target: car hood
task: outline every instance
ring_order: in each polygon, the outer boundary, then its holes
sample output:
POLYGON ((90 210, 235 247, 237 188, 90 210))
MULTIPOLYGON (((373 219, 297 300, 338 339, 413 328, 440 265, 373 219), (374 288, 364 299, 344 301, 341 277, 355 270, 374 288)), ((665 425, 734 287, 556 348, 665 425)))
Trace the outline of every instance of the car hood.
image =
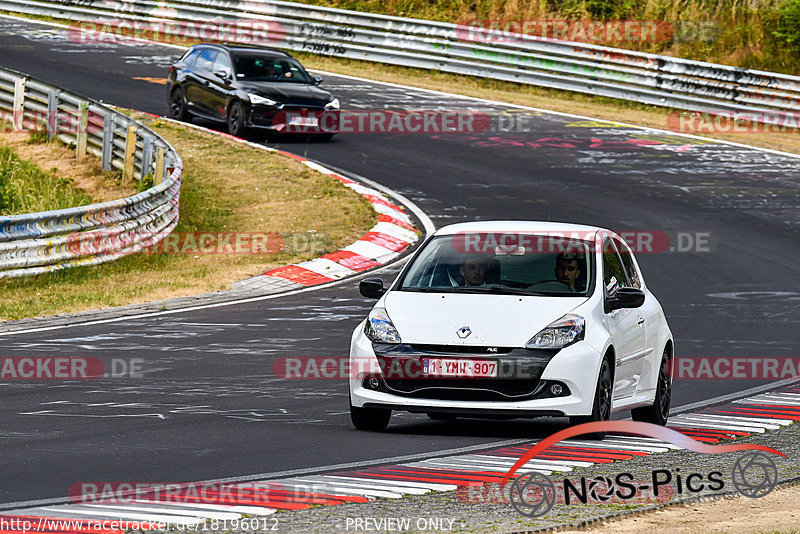
POLYGON ((539 331, 586 301, 587 297, 544 297, 534 296, 434 293, 423 293, 400 291, 390 291, 384 298, 384 307, 404 343, 513 347, 522 347, 539 331), (462 340, 457 334, 458 329, 468 326, 472 333, 462 340))
POLYGON ((294 83, 245 82, 240 82, 240 86, 243 90, 276 100, 287 105, 323 106, 333 99, 332 94, 313 85, 294 83))

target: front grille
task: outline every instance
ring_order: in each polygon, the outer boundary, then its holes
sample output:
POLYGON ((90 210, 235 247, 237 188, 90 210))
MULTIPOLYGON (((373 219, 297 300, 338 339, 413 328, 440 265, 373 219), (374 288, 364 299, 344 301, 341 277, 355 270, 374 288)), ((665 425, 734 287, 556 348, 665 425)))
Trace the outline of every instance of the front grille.
POLYGON ((445 354, 486 354, 490 355, 501 354, 508 354, 515 348, 509 347, 466 346, 458 345, 415 344, 409 346, 414 350, 424 353, 445 354))
POLYGON ((540 381, 536 379, 523 380, 519 379, 448 379, 430 378, 428 379, 388 379, 384 380, 385 387, 392 393, 428 399, 447 400, 482 401, 497 401, 522 400, 534 397, 538 392, 540 381))

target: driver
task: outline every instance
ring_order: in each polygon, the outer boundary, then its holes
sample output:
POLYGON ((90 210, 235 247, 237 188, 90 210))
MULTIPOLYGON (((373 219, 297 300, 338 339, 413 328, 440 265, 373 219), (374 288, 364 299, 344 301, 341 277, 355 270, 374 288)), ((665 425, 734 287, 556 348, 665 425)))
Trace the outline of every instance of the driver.
POLYGON ((573 291, 579 291, 575 286, 576 280, 581 276, 581 269, 577 254, 571 253, 560 253, 556 258, 555 274, 557 281, 568 286, 573 291))
POLYGON ((488 264, 486 258, 479 256, 474 256, 463 262, 459 270, 465 281, 465 286, 479 286, 484 285, 488 264))

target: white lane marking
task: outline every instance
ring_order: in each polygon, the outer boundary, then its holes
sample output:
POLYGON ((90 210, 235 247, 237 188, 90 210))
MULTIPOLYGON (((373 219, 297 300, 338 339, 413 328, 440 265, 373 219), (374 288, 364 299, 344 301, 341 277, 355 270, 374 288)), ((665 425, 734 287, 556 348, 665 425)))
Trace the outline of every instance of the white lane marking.
POLYGON ((630 445, 618 443, 607 443, 604 441, 561 440, 558 445, 578 446, 584 448, 613 449, 625 451, 634 451, 651 453, 658 452, 667 452, 669 449, 662 447, 654 446, 630 445))
POLYGON ((613 435, 602 440, 607 443, 617 443, 623 445, 636 445, 653 446, 670 449, 681 449, 681 447, 660 440, 648 438, 634 438, 626 436, 621 436, 613 435))
POLYGON ((383 204, 377 203, 372 203, 371 205, 375 211, 381 214, 387 215, 393 218, 400 220, 404 222, 410 223, 410 220, 406 214, 383 204))
POLYGON ((329 278, 338 279, 356 274, 357 272, 331 260, 324 258, 316 258, 312 260, 297 264, 296 265, 321 275, 329 277, 329 278))
POLYGON ((370 483, 372 482, 384 484, 388 486, 394 486, 400 488, 407 487, 423 489, 430 491, 444 491, 455 490, 459 486, 452 484, 448 484, 428 482, 423 482, 409 481, 401 479, 394 479, 390 477, 375 478, 362 476, 338 475, 327 475, 322 478, 333 480, 351 480, 370 483))
MULTIPOLYGON (((385 498, 402 498, 403 494, 387 491, 351 487, 334 484, 326 484, 318 483, 313 485, 313 492, 331 494, 338 494, 344 496, 384 497, 385 498)), ((307 483, 291 481, 287 483, 287 486, 300 491, 308 491, 312 487, 307 483)))
MULTIPOLYGON (((537 460, 545 462, 553 462, 562 465, 566 466, 581 467, 588 467, 596 464, 593 462, 589 462, 573 460, 560 460, 547 459, 535 457, 531 460, 537 460)), ((499 456, 495 456, 487 454, 481 454, 480 457, 494 459, 507 459, 507 457, 499 456)), ((518 460, 518 458, 513 458, 514 461, 518 460)))
POLYGON ((428 493, 431 490, 407 486, 402 486, 398 484, 387 484, 382 482, 353 480, 351 481, 343 480, 343 476, 333 480, 325 476, 318 476, 316 477, 306 477, 295 479, 297 481, 313 484, 319 483, 324 484, 334 484, 343 487, 350 487, 358 489, 363 489, 387 491, 398 493, 421 495, 428 493))
POLYGON ((719 424, 730 424, 745 428, 758 428, 775 430, 780 428, 781 425, 752 422, 745 422, 723 418, 719 418, 704 416, 694 416, 688 415, 678 419, 676 418, 677 421, 688 421, 709 422, 719 424))
POLYGON ((799 405, 793 401, 790 402, 782 400, 770 399, 757 399, 750 398, 746 399, 742 399, 733 401, 734 404, 756 405, 761 405, 765 404, 782 406, 789 407, 796 407, 799 405))
POLYGON ((697 416, 720 417, 724 417, 724 418, 732 421, 751 422, 760 424, 763 423, 770 425, 788 426, 795 422, 792 420, 783 419, 776 417, 760 417, 754 414, 754 417, 750 417, 746 415, 708 414, 691 414, 697 416))
POLYGON ((764 433, 765 429, 761 428, 736 426, 728 424, 721 424, 708 422, 692 421, 676 421, 674 422, 670 421, 670 426, 674 426, 684 428, 705 429, 729 431, 738 431, 747 432, 764 433))
MULTIPOLYGON (((415 463, 401 464, 406 467, 421 468, 434 468, 453 471, 462 471, 465 475, 469 475, 478 471, 492 473, 496 473, 496 476, 504 476, 508 469, 500 467, 496 465, 466 465, 463 463, 454 461, 450 462, 443 459, 441 460, 427 460, 415 463)), ((538 467, 542 464, 536 464, 527 468, 539 471, 546 474, 552 474, 553 470, 550 466, 546 466, 538 467)))
POLYGON ((159 501, 146 501, 138 497, 136 503, 147 504, 145 503, 157 504, 165 507, 184 508, 188 511, 196 510, 202 512, 207 510, 236 512, 236 513, 252 515, 271 515, 277 511, 272 508, 250 505, 235 505, 221 504, 199 503, 195 504, 189 503, 179 503, 159 501))
MULTIPOLYGON (((527 462, 529 463, 534 462, 546 466, 551 466, 557 470, 559 469, 572 470, 576 463, 585 463, 583 462, 577 462, 557 460, 534 457, 527 462)), ((467 459, 480 462, 489 461, 497 461, 501 462, 505 465, 507 464, 514 465, 520 458, 516 458, 500 457, 481 454, 476 454, 474 455, 458 457, 458 459, 467 459)))
POLYGON ((663 442, 658 443, 654 442, 633 439, 629 440, 625 439, 620 439, 616 436, 611 437, 607 437, 602 441, 612 444, 616 443, 621 445, 632 446, 637 446, 654 447, 677 450, 682 448, 681 447, 671 444, 663 442))
POLYGON ((370 259, 381 261, 382 258, 390 257, 399 255, 399 254, 370 241, 360 240, 346 246, 342 250, 350 251, 370 259))
POLYGON ((419 237, 412 231, 392 223, 386 222, 379 222, 370 230, 373 231, 383 233, 406 242, 409 243, 415 242, 419 237))
MULTIPOLYGON (((467 468, 471 468, 477 470, 504 472, 508 471, 516 462, 514 461, 502 462, 487 460, 470 460, 463 457, 456 457, 454 458, 442 459, 434 461, 425 461, 421 463, 427 463, 431 465, 445 463, 449 465, 458 466, 462 469, 467 468)), ((568 472, 573 470, 572 467, 561 464, 539 460, 535 458, 526 463, 527 466, 538 466, 551 471, 568 472)))

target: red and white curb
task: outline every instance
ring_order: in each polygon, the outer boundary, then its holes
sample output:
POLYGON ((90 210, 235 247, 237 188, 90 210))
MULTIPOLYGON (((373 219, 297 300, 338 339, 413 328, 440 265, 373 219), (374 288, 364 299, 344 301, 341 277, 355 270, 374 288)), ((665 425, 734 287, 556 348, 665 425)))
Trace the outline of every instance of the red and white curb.
POLYGON ((261 290, 280 291, 332 282, 387 263, 399 256, 406 248, 420 238, 420 233, 404 209, 379 190, 359 183, 306 158, 287 152, 244 140, 234 136, 192 124, 154 115, 148 114, 160 120, 210 133, 259 149, 277 153, 296 160, 311 169, 333 178, 365 198, 379 215, 379 222, 357 241, 337 251, 309 261, 283 266, 233 284, 234 290, 261 290))
MULTIPOLYGON (((225 484, 225 491, 202 492, 202 497, 185 493, 169 498, 138 499, 135 504, 71 504, 19 509, 0 513, 0 534, 18 534, 25 531, 59 534, 78 532, 93 534, 121 533, 125 528, 110 528, 110 521, 127 521, 126 526, 142 521, 189 527, 209 527, 215 521, 252 520, 281 511, 303 510, 313 506, 368 502, 380 498, 397 499, 408 496, 502 483, 506 473, 536 442, 467 454, 461 454, 404 463, 254 482, 225 484), (75 521, 68 529, 63 521, 75 521), (29 522, 26 529, 21 528, 24 520, 29 522)), ((700 441, 713 444, 787 426, 800 420, 800 387, 792 386, 780 390, 761 394, 671 417, 668 426, 700 441)), ((571 472, 574 468, 656 454, 680 447, 651 438, 624 436, 610 436, 601 441, 567 439, 549 448, 527 463, 519 472, 538 471, 546 474, 571 472)))
POLYGON ((309 261, 278 267, 258 276, 234 284, 234 290, 262 286, 274 286, 275 281, 288 282, 302 286, 310 286, 335 281, 384 264, 399 256, 403 250, 419 239, 419 233, 403 208, 391 202, 389 198, 378 190, 358 183, 318 164, 295 155, 287 154, 312 169, 334 178, 366 199, 379 215, 379 222, 357 241, 337 251, 309 261))

